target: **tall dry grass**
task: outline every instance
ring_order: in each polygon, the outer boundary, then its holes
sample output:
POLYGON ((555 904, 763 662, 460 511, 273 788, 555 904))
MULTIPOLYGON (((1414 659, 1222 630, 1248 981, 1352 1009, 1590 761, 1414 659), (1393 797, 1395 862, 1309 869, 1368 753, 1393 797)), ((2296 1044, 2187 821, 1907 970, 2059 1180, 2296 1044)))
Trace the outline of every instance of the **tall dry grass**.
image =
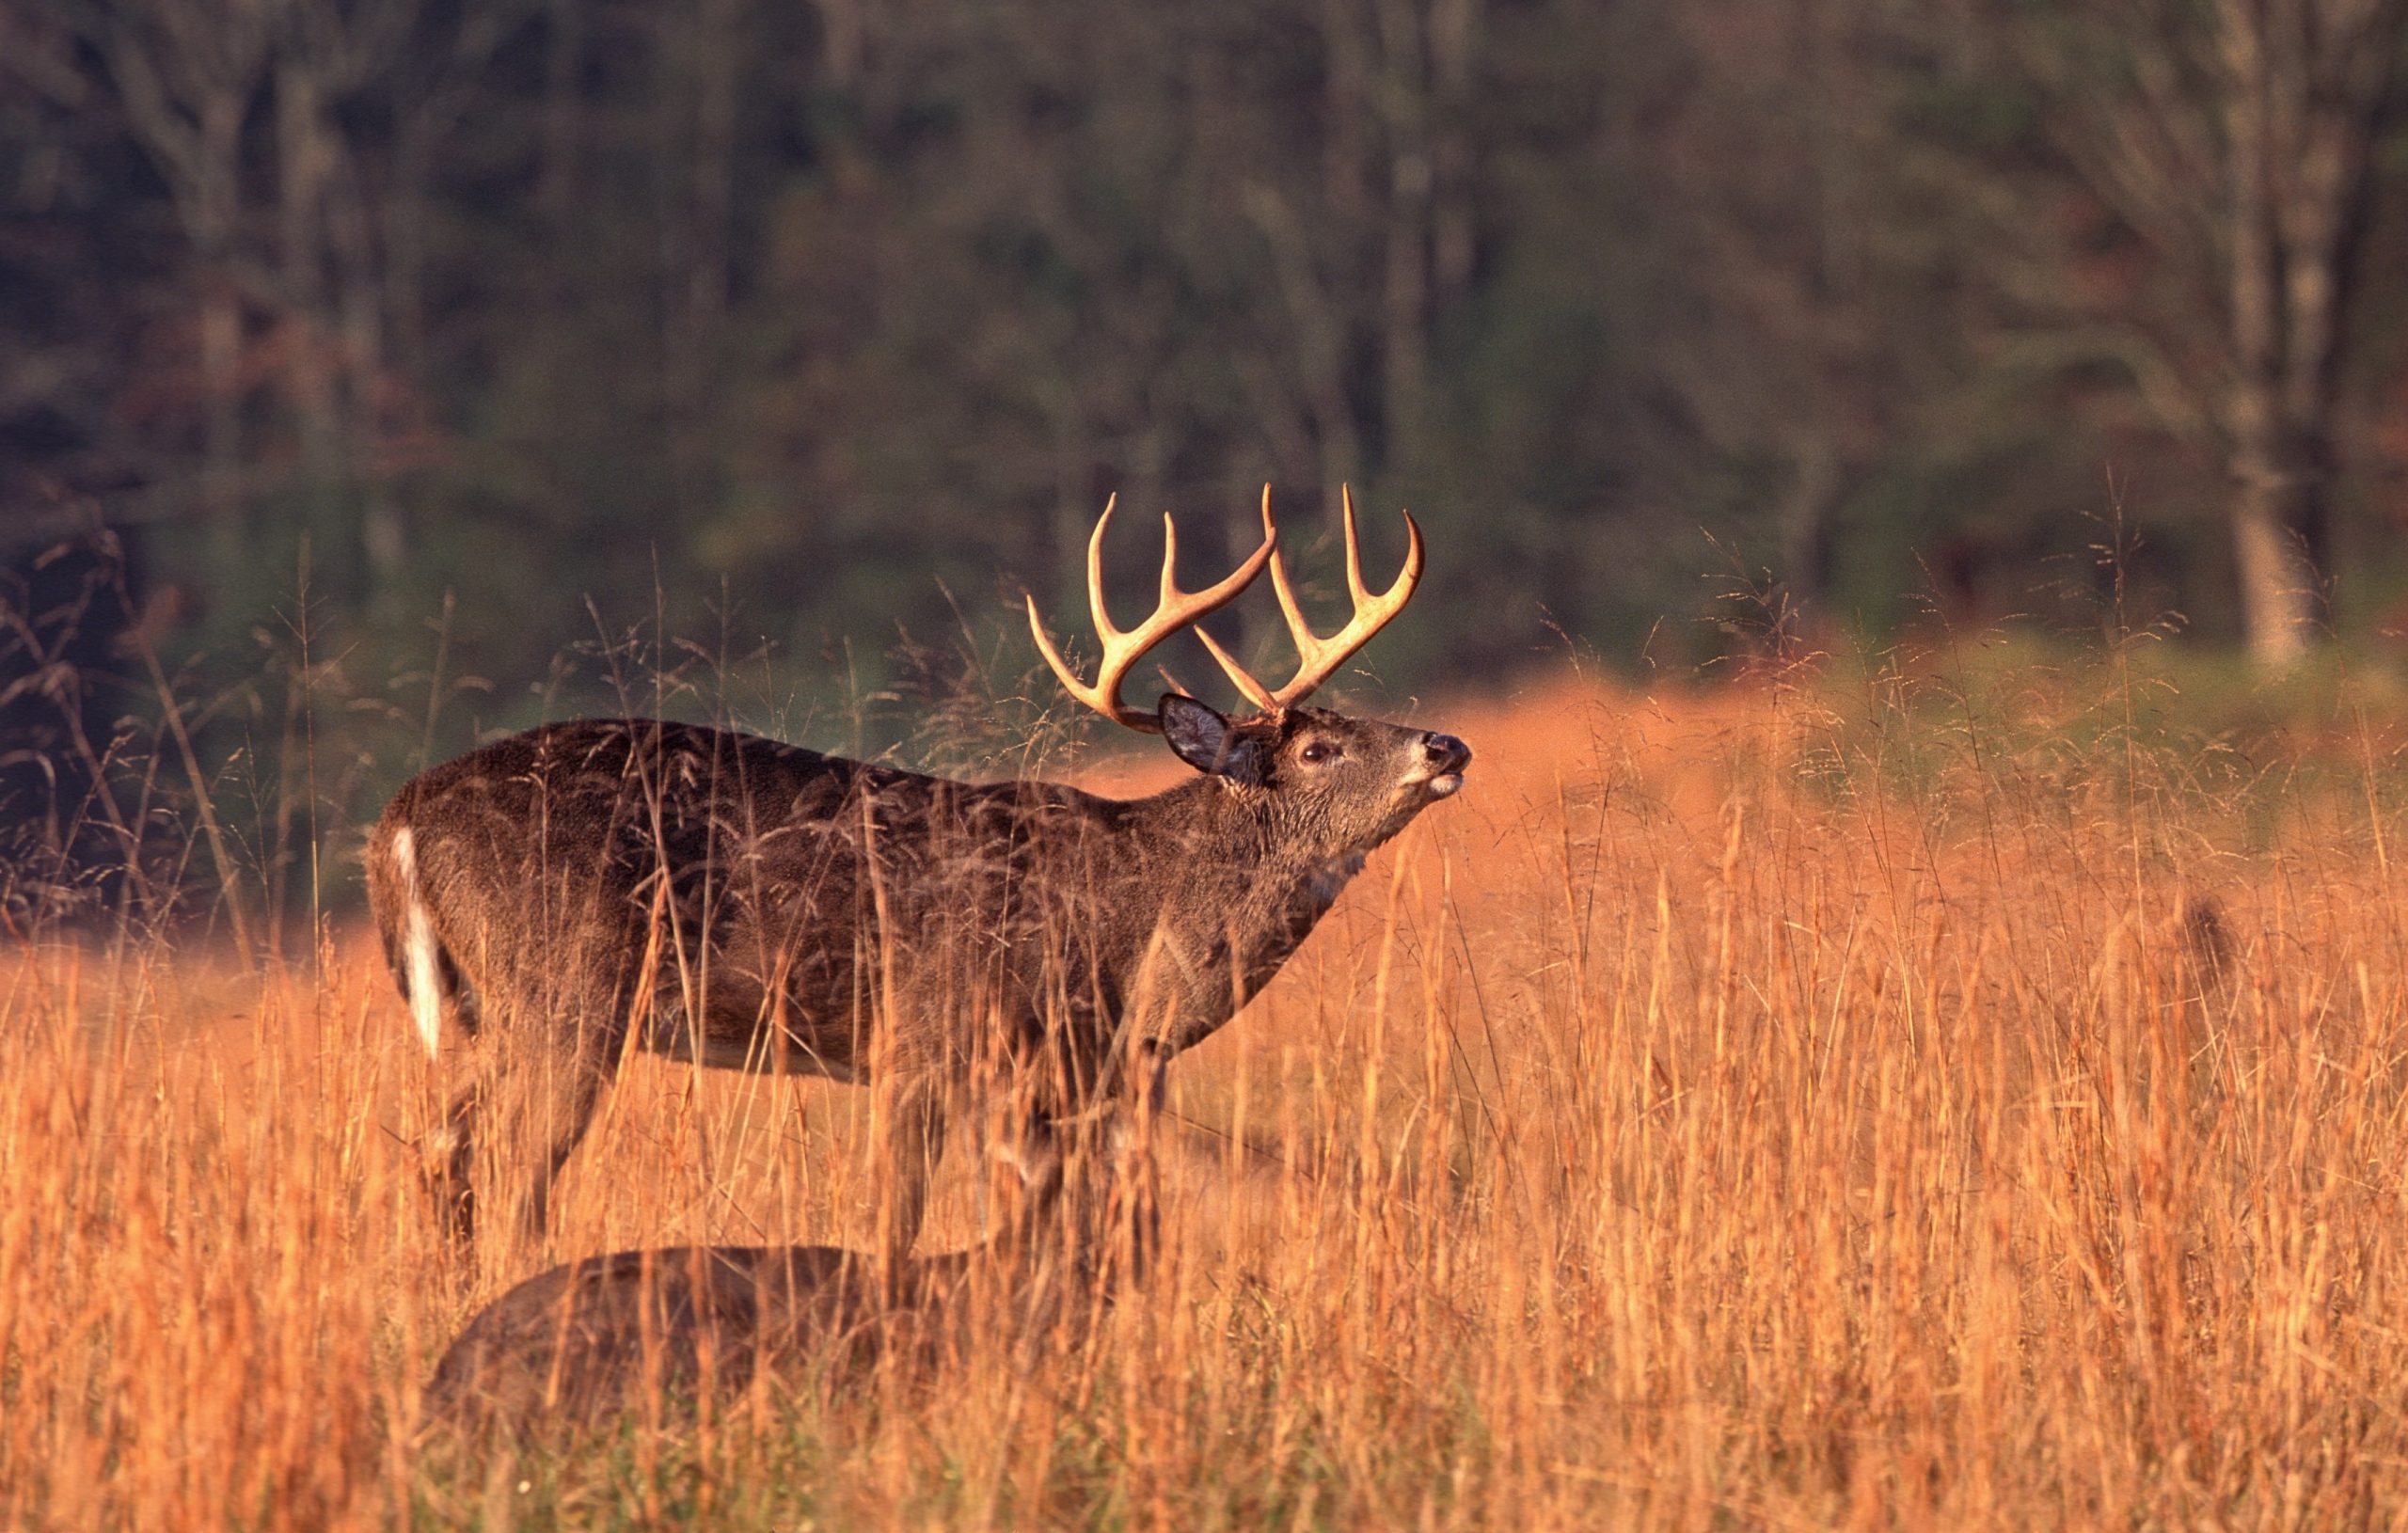
MULTIPOLYGON (((20 942, 0 974, 0 1525, 31 1527, 519 1525, 1346 1527, 2165 1525, 2364 1525, 2408 1508, 2401 1114, 2408 1082, 2408 957, 2397 881, 2394 735, 2351 713, 2314 733, 2220 738, 2153 730, 2112 667, 1970 682, 1897 673, 1659 701, 1577 686, 1445 719, 1478 750, 1471 787, 1380 856, 1266 996, 1175 1068, 1163 1265, 1086 1350, 1021 1374, 1005 1366, 616 1434, 571 1455, 423 1456, 404 1430, 439 1345, 483 1294, 443 1262, 407 1143, 433 1090, 372 945, 350 930, 263 972, 156 942, 20 942)), ((552 1256, 681 1240, 868 1240, 858 1092, 637 1062, 566 1175, 552 1256)), ((973 1238, 960 1175, 927 1245, 973 1238)))

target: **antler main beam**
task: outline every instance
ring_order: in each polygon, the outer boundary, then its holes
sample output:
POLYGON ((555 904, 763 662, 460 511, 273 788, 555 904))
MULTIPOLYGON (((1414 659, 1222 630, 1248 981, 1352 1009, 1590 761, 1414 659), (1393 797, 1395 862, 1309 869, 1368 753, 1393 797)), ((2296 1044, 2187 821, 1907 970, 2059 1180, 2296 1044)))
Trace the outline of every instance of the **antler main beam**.
POLYGON ((1196 632, 1232 683, 1263 712, 1279 712, 1300 702, 1328 679, 1401 611, 1417 589, 1424 566, 1424 547, 1419 529, 1409 513, 1403 513, 1409 545, 1402 571, 1386 591, 1373 595, 1364 582, 1351 487, 1341 487, 1347 581, 1354 610, 1349 620, 1337 633, 1326 638, 1315 634, 1304 615, 1275 542, 1270 486, 1264 486, 1261 506, 1272 582, 1301 662, 1293 677, 1275 692, 1268 688, 1199 628, 1196 632))
POLYGON ((1164 548, 1157 609, 1133 630, 1118 630, 1107 614, 1102 581, 1101 544, 1117 501, 1111 497, 1096 525, 1088 545, 1087 579, 1090 612, 1102 653, 1094 685, 1082 683, 1044 629, 1033 594, 1026 598, 1030 625, 1039 650, 1062 685, 1078 702, 1127 727, 1148 733, 1161 732, 1155 716, 1127 705, 1119 697, 1119 687, 1133 665, 1166 638, 1230 602, 1259 576, 1267 561, 1275 562, 1275 531, 1267 516, 1267 494, 1264 541, 1233 574, 1198 593, 1181 592, 1176 583, 1177 537, 1172 516, 1164 514, 1164 548))

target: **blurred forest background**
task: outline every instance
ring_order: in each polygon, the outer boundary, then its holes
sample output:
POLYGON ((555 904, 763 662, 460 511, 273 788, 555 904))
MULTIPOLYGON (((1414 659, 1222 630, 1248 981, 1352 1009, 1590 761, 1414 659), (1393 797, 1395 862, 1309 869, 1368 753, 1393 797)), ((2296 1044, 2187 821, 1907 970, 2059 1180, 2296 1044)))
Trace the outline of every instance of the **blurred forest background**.
MULTIPOLYGON (((1461 687, 1578 644, 1621 666, 1693 664, 1783 629, 1824 644, 1923 620, 2092 624, 2120 570, 2126 612, 2179 613, 2182 642, 2281 669, 2333 640, 2378 655, 2408 626, 2408 136, 2403 0, 1334 0, 1186 6, 1024 0, 0 0, 0 538, 9 570, 0 703, 19 785, 78 728, 101 757, 133 702, 196 687, 201 740, 224 739, 219 700, 280 656, 430 735, 446 677, 483 677, 483 723, 531 719, 570 647, 657 620, 740 659, 769 646, 788 687, 879 686, 899 633, 1026 661, 1006 608, 1024 583, 1079 633, 1078 545, 1104 499, 1182 514, 1195 579, 1247 539, 1259 485, 1280 485, 1293 539, 1324 536, 1341 480, 1371 509, 1372 563, 1394 560, 1399 503, 1422 516, 1435 552, 1417 614, 1370 657, 1394 687, 1461 687)), ((1130 517, 1117 556, 1140 578, 1152 554, 1149 517, 1130 517)))

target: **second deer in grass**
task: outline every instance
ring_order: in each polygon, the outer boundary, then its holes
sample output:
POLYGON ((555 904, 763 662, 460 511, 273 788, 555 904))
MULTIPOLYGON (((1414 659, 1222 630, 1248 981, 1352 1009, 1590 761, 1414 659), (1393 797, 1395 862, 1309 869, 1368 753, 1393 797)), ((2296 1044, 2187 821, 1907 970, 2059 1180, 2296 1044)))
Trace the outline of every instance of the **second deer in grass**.
POLYGON ((689 1246, 623 1252, 565 1265, 516 1285, 474 1316, 443 1354, 421 1404, 424 1425, 471 1440, 497 1430, 527 1435, 605 1428, 636 1414, 682 1412, 707 1399, 725 1404, 757 1385, 786 1395, 859 1385, 881 1367, 908 1379, 947 1358, 990 1346, 1021 1367, 1076 1349, 1122 1286, 1140 1279, 1158 1236, 1151 1130, 1162 1095, 1162 1061, 1149 1050, 1137 1067, 1147 1085, 1132 1111, 1099 1112, 1073 1125, 1033 1123, 994 1148, 1009 1207, 997 1236, 982 1247, 895 1263, 834 1246, 689 1246))
POLYGON ((1088 588, 1102 655, 1095 683, 1081 681, 1028 608, 1042 653, 1072 697, 1123 726, 1160 735, 1199 776, 1153 797, 1120 801, 1042 781, 966 783, 822 754, 729 730, 631 718, 554 724, 509 737, 423 773, 402 787, 371 835, 366 869, 377 924, 427 1050, 461 1067, 433 1170, 455 1233, 465 1243, 495 1200, 504 1225, 540 1234, 549 1189, 626 1049, 638 1047, 712 1066, 803 1071, 874 1086, 885 1126, 885 1249, 908 1252, 949 1114, 981 1083, 1009 1079, 1037 1093, 1043 1119, 1068 1119, 1115 1094, 1133 1046, 1176 1053, 1217 1030, 1277 972, 1374 849, 1462 784, 1470 751, 1452 735, 1305 706, 1307 698, 1406 604, 1423 569, 1420 534, 1408 515, 1405 568, 1385 593, 1365 587, 1350 498, 1344 519, 1351 620, 1326 639, 1306 622, 1284 564, 1265 490, 1262 543, 1234 573, 1198 593, 1179 589, 1169 518, 1157 611, 1125 633, 1105 615, 1100 564, 1109 504, 1089 541, 1088 588), (1275 691, 1196 630, 1256 713, 1234 719, 1177 690, 1141 710, 1119 696, 1131 670, 1149 649, 1235 598, 1266 567, 1301 656, 1295 676, 1275 691))

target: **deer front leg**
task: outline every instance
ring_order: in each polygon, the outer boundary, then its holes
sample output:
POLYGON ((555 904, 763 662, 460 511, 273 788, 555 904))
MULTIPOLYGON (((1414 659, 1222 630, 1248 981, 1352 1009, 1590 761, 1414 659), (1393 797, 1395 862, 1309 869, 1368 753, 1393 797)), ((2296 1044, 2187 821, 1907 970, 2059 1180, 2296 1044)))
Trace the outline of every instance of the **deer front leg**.
POLYGON ((509 1270, 515 1252, 496 1247, 516 1241, 539 1247, 547 1225, 550 1193, 565 1161, 590 1127, 602 1091, 608 1083, 609 1035, 599 1028, 549 1036, 499 1028, 478 1039, 466 1064, 468 1079, 452 1093, 443 1124, 431 1138, 428 1179, 441 1222, 460 1256, 476 1255, 487 1272, 509 1270))
POLYGON ((446 1240, 457 1255, 466 1256, 474 1248, 475 1205, 472 1177, 480 1090, 473 1084, 452 1091, 441 1123, 425 1140, 427 1158, 422 1175, 446 1240))
POLYGON ((942 1155, 946 1126, 946 1083, 941 1071, 927 1070, 886 1075, 877 1088, 884 1098, 879 1114, 883 1123, 882 1163, 878 1167, 879 1207, 878 1249, 884 1254, 891 1276, 904 1269, 925 1214, 928 1187, 942 1155))

